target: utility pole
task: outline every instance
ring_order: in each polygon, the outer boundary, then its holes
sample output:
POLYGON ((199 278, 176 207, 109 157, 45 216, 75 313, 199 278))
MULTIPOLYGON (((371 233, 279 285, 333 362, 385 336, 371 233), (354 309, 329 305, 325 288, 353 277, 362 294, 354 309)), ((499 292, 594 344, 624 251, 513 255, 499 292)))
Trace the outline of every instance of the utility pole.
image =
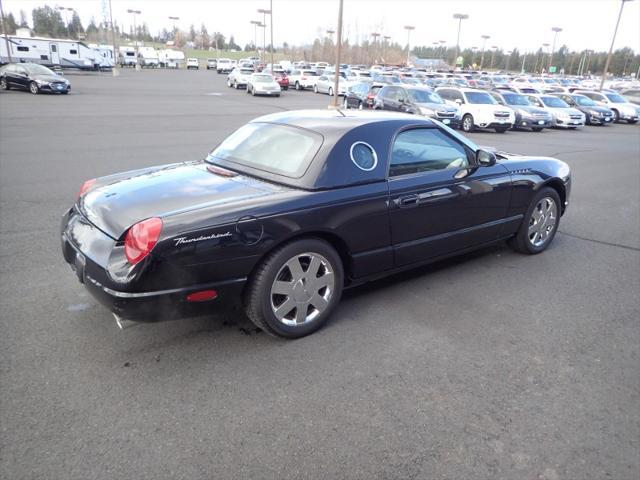
POLYGON ((117 50, 115 30, 114 23, 113 24, 112 4, 111 0, 109 0, 109 7, 110 23, 112 36, 113 50, 113 60, 114 64, 112 68, 112 75, 116 77, 119 73, 116 68, 118 50, 117 50))
POLYGON ((270 42, 271 44, 271 69, 273 73, 274 67, 274 52, 273 31, 273 0, 270 0, 270 16, 271 24, 270 28, 271 38, 270 42))
POLYGON ((134 25, 134 34, 136 62, 136 70, 140 69, 139 68, 138 49, 138 36, 136 20, 136 16, 142 13, 141 12, 140 10, 136 10, 128 9, 127 12, 133 15, 134 25))
POLYGON ((334 91, 333 104, 333 108, 338 108, 339 90, 340 67, 341 53, 342 30, 343 12, 343 0, 339 0, 339 10, 338 14, 337 35, 336 57, 335 66, 334 91))
POLYGON ((453 15, 453 18, 458 20, 459 22, 457 37, 456 48, 456 52, 454 60, 454 70, 457 63, 457 59, 459 55, 460 50, 459 46, 461 29, 461 24, 462 20, 470 18, 468 14, 466 14, 457 13, 453 15))
POLYGON ((602 90, 606 78, 612 55, 612 52, 620 21, 624 5, 624 3, 632 0, 621 0, 621 3, 619 13, 616 24, 610 48, 608 54, 601 80, 599 90, 602 90))
POLYGON ((373 53, 372 58, 373 56, 373 61, 370 63, 377 63, 377 52, 376 43, 377 39, 382 35, 378 32, 374 32, 370 34, 373 38, 373 53))
POLYGON ((0 14, 2 18, 2 21, 4 37, 6 45, 9 62, 10 63, 12 63, 12 59, 11 54, 10 47, 8 39, 7 32, 6 22, 3 9, 2 6, 2 0, 0 0, 0 14))
POLYGON ((490 70, 494 69, 493 68, 495 58, 495 54, 498 48, 498 46, 491 46, 492 50, 493 50, 491 58, 490 70))

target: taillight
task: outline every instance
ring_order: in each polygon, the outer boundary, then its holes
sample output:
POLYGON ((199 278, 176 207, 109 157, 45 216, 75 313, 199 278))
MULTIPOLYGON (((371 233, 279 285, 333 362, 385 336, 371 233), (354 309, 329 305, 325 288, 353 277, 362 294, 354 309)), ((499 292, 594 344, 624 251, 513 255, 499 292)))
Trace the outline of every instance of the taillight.
POLYGON ((304 76, 300 78, 303 80, 307 80, 307 77, 304 76))
POLYGON ((161 218, 153 217, 140 222, 132 226, 127 233, 125 239, 125 254, 127 259, 130 264, 134 265, 142 260, 149 254, 156 244, 161 232, 163 224, 161 218))
POLYGON ((79 198, 92 188, 92 186, 96 183, 96 179, 91 179, 86 181, 82 184, 82 185, 80 190, 78 194, 78 198, 79 198))

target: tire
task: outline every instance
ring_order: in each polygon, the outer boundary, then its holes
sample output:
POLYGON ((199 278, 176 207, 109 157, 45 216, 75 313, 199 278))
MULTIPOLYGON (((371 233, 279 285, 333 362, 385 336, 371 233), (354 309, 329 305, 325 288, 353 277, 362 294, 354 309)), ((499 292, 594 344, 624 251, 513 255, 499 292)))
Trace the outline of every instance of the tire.
POLYGON ((331 87, 329 87, 328 91, 328 95, 330 96, 334 96, 333 88, 331 87))
POLYGON ((246 93, 249 94, 250 94, 250 89, 248 84, 246 88, 246 93))
POLYGON ((638 122, 638 120, 627 120, 627 123, 630 124, 634 124, 638 122))
POLYGON ((256 90, 252 88, 251 95, 254 96, 256 95, 255 91, 256 90))
POLYGON ((315 94, 319 93, 318 90, 317 85, 314 85, 313 89, 314 93, 317 93, 315 94))
POLYGON ((233 85, 236 90, 240 89, 239 88, 237 81, 236 82, 235 80, 233 85))
POLYGON ((578 128, 576 127, 567 127, 568 130, 575 130, 578 128))
POLYGON ((283 87, 283 90, 286 91, 287 91, 289 87, 287 86, 288 87, 283 87))
POLYGON ((347 97, 345 95, 343 102, 343 109, 349 109, 349 106, 347 97))
POLYGON ((560 197, 555 189, 548 187, 543 187, 533 198, 523 220, 523 221, 515 237, 509 240, 509 244, 515 251, 526 254, 536 254, 540 253, 546 249, 552 241, 557 231, 560 218, 561 206, 560 197), (531 228, 541 221, 544 233, 540 232, 540 227, 529 232, 531 228), (551 217, 540 217, 540 212, 544 212, 545 216, 551 213, 551 217), (554 224, 549 226, 549 220, 553 218, 554 224), (544 239, 538 237, 540 234, 544 239), (549 206, 553 202, 553 207, 549 206))
POLYGON ((532 131, 535 132, 539 132, 543 131, 543 128, 539 127, 532 127, 532 131))
POLYGON ((473 116, 471 114, 467 114, 462 118, 461 129, 466 133, 470 133, 474 131, 475 129, 473 116))
POLYGON ((324 325, 339 302, 342 291, 344 275, 342 263, 339 255, 331 245, 320 239, 308 238, 288 243, 274 251, 265 258, 252 276, 245 292, 244 301, 245 313, 254 324, 268 333, 290 339, 303 337, 316 331, 324 325), (312 267, 316 272, 309 272, 312 267), (315 281, 309 280, 315 277, 315 281))
POLYGON ((280 94, 276 94, 275 97, 279 98, 280 96, 280 94))
POLYGON ((508 129, 508 127, 496 127, 494 130, 498 133, 504 134, 508 129))
POLYGON ((613 114, 613 118, 612 122, 614 123, 618 123, 620 120, 620 116, 619 112, 615 109, 612 109, 613 114))
POLYGON ((38 94, 40 91, 38 86, 37 83, 32 81, 32 82, 29 83, 29 91, 33 94, 38 94))
POLYGON ((5 78, 1 78, 0 81, 0 90, 9 90, 10 88, 5 78))
POLYGON ((231 83, 229 79, 227 79, 227 87, 230 88, 232 87, 231 83))
POLYGON ((297 80, 295 83, 295 90, 299 91, 300 89, 301 91, 301 87, 299 82, 297 80))
POLYGON ((358 106, 358 110, 363 110, 364 108, 363 102, 361 101, 359 101, 358 106))

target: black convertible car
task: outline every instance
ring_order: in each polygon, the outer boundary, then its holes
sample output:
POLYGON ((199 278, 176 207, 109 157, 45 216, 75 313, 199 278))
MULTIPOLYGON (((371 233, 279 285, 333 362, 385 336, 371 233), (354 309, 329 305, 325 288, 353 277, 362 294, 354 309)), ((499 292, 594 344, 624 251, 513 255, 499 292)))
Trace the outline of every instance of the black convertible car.
POLYGON ((543 251, 552 241, 569 200, 570 168, 557 159, 519 156, 482 150, 463 136, 436 121, 404 114, 342 111, 287 111, 261 117, 237 129, 203 160, 144 169, 86 181, 75 204, 62 218, 61 233, 63 256, 90 292, 119 318, 141 321, 154 321, 200 313, 225 302, 241 301, 249 318, 267 332, 291 338, 307 335, 322 326, 338 304, 343 288, 506 239, 520 252, 533 254, 543 251))

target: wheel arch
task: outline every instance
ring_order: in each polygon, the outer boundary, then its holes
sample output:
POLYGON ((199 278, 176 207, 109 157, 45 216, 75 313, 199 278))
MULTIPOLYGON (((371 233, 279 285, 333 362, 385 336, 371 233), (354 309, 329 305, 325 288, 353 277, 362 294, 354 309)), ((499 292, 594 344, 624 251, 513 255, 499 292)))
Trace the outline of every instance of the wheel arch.
POLYGON ((561 202, 561 213, 563 214, 565 210, 566 206, 566 188, 564 184, 560 179, 556 178, 552 178, 542 184, 538 189, 545 187, 549 187, 554 189, 558 194, 560 198, 561 202))

